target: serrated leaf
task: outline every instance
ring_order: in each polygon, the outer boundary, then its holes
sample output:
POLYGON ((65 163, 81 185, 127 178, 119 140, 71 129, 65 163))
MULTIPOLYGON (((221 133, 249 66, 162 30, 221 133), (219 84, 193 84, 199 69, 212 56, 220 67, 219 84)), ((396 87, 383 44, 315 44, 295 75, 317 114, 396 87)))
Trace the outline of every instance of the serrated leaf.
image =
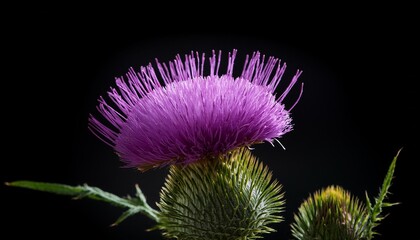
POLYGON ((390 165, 381 187, 378 195, 375 199, 375 203, 369 210, 369 219, 367 229, 368 232, 367 237, 368 240, 373 239, 373 236, 377 234, 374 230, 385 217, 381 215, 383 207, 388 207, 400 204, 398 203, 389 203, 384 201, 390 193, 389 189, 392 183, 392 178, 393 180, 397 160, 400 153, 402 149, 401 148, 393 159, 390 165))
POLYGON ((136 193, 137 197, 135 201, 130 196, 123 198, 108 192, 106 192, 96 187, 92 187, 87 185, 77 186, 72 186, 63 184, 28 181, 16 181, 14 182, 6 183, 7 186, 17 187, 63 195, 72 196, 76 199, 89 198, 94 200, 106 202, 112 205, 123 208, 127 208, 128 210, 124 212, 120 218, 113 225, 119 224, 128 217, 138 213, 141 213, 158 222, 158 212, 149 206, 144 195, 138 186, 136 186, 136 193))

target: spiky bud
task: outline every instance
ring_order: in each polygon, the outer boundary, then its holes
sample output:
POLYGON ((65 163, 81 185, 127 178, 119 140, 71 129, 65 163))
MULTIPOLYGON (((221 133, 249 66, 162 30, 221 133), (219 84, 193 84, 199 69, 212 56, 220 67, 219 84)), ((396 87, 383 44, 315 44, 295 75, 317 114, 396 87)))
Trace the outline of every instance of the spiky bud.
POLYGON ((355 240, 366 239, 367 229, 366 227, 368 216, 365 206, 357 198, 352 196, 349 192, 338 186, 331 186, 318 192, 311 196, 300 206, 298 214, 294 218, 295 221, 292 225, 292 232, 295 239, 304 240, 355 240))
POLYGON ((281 190, 281 186, 277 181, 273 180, 268 168, 251 155, 250 151, 246 149, 241 149, 215 159, 202 161, 184 166, 176 165, 172 166, 161 193, 159 222, 158 226, 167 237, 180 239, 197 240, 253 239, 258 237, 262 234, 274 231, 268 224, 282 222, 281 214, 284 205, 283 194, 281 190))

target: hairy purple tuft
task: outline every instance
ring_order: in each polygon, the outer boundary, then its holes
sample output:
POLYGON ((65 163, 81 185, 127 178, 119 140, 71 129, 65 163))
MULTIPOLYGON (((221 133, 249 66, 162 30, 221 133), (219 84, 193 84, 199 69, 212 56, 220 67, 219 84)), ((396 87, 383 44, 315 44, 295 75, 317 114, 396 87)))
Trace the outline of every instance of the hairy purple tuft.
POLYGON ((137 167, 143 170, 159 166, 178 163, 187 164, 206 157, 214 157, 240 147, 264 141, 272 142, 293 129, 289 112, 294 105, 289 110, 281 103, 296 82, 301 73, 299 69, 286 89, 280 96, 276 97, 274 92, 286 68, 286 64, 273 57, 266 58, 256 51, 251 57, 247 55, 242 74, 236 78, 232 77, 236 53, 235 49, 229 56, 226 74, 218 74, 222 55, 214 52, 210 58, 210 74, 204 77, 205 55, 193 52, 185 57, 184 62, 178 54, 174 60, 168 64, 156 62, 159 78, 151 64, 136 71, 131 68, 124 78, 116 78, 117 88, 112 88, 108 93, 111 102, 106 102, 103 98, 99 98, 98 110, 110 124, 104 124, 91 115, 89 119, 89 128, 100 139, 114 148, 124 162, 130 167, 137 167))

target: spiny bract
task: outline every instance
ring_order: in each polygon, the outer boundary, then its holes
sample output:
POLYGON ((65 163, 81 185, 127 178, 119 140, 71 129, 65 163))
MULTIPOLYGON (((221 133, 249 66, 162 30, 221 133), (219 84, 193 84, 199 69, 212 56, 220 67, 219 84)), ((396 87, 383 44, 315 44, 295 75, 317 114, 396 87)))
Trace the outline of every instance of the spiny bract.
POLYGON ((207 160, 185 166, 175 165, 171 166, 169 175, 161 192, 159 227, 167 237, 185 240, 220 240, 251 239, 258 238, 261 234, 275 231, 267 225, 282 221, 281 213, 284 205, 283 195, 279 182, 271 180, 271 174, 268 169, 252 155, 249 150, 242 148, 218 159, 207 160))
POLYGON ((294 216, 295 221, 292 225, 292 232, 295 239, 304 240, 355 240, 366 239, 366 226, 368 215, 365 206, 356 198, 351 196, 349 192, 338 186, 331 186, 318 192, 311 196, 300 206, 298 214, 294 216))

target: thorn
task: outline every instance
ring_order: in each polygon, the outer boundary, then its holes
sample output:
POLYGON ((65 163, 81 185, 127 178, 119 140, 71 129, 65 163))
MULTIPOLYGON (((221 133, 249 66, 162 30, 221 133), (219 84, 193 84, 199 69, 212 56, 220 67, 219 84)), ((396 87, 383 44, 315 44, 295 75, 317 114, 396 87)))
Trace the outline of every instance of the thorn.
POLYGON ((114 227, 118 226, 118 223, 113 223, 108 227, 114 227))
POLYGON ((402 151, 404 147, 401 147, 398 151, 395 157, 399 157, 401 151, 402 151))

